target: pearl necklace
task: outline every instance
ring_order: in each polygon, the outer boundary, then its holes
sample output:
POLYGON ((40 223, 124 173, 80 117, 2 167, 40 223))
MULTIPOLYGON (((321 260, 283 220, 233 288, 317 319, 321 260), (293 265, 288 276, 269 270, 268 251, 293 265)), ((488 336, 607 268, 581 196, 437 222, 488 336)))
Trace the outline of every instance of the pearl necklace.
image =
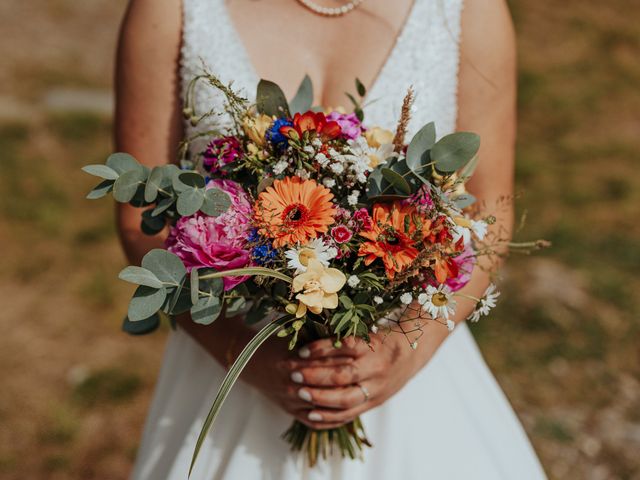
POLYGON ((360 5, 365 0, 352 0, 346 3, 339 7, 326 7, 319 5, 314 2, 310 0, 297 0, 300 4, 315 13, 319 15, 330 17, 335 17, 342 16, 352 11, 360 5))

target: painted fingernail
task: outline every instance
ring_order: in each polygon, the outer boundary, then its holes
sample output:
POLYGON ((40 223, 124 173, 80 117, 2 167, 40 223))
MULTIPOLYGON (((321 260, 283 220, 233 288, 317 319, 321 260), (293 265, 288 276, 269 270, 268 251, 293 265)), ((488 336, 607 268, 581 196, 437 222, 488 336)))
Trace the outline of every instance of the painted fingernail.
POLYGON ((322 415, 316 412, 310 412, 308 415, 308 419, 312 421, 322 421, 323 419, 322 415))
POLYGON ((309 391, 305 389, 299 389, 298 392, 298 396, 303 400, 307 402, 311 402, 312 401, 312 397, 309 391))
POLYGON ((296 371, 291 373, 290 377, 293 382, 301 384, 304 380, 303 375, 299 372, 296 371))
POLYGON ((309 358, 311 353, 309 348, 307 347, 303 347, 299 349, 298 352, 299 357, 304 358, 309 358))

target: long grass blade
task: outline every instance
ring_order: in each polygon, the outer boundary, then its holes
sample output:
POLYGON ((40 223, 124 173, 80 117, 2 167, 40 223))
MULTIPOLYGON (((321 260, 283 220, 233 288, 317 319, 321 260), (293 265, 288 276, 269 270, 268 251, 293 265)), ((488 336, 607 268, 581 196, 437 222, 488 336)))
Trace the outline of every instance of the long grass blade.
POLYGON ((280 272, 268 268, 260 267, 249 267, 245 268, 235 269, 211 273, 203 275, 199 278, 202 280, 234 276, 243 276, 247 275, 252 276, 254 275, 259 276, 264 276, 276 278, 284 281, 288 283, 292 283, 292 278, 280 272))
POLYGON ((199 435, 194 451, 189 471, 190 476, 203 443, 231 389, 250 359, 262 344, 272 335, 277 332, 280 328, 293 319, 291 316, 285 316, 273 321, 260 330, 245 347, 240 354, 227 373, 216 396, 199 435))

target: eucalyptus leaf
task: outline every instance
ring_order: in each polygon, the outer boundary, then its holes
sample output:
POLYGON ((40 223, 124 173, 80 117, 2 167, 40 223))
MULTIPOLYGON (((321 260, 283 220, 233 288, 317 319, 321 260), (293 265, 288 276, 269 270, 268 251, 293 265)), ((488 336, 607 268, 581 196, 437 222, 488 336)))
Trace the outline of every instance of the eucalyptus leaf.
POLYGON ((199 277, 197 268, 192 268, 190 272, 190 290, 191 300, 192 304, 197 304, 199 297, 199 277))
POLYGON ((151 333, 159 327, 160 323, 160 316, 156 313, 145 319, 137 321, 132 321, 126 316, 123 322, 122 330, 127 333, 131 335, 142 335, 151 333))
POLYGON ((166 222, 164 217, 157 216, 153 216, 154 209, 153 208, 146 210, 142 213, 141 227, 144 234, 151 235, 155 235, 162 231, 166 227, 166 222))
POLYGON ((144 285, 140 285, 136 290, 129 304, 128 317, 132 322, 143 320, 153 315, 161 309, 165 301, 167 294, 165 287, 159 289, 153 288, 144 285))
POLYGON ((193 304, 191 301, 190 289, 186 288, 183 283, 180 288, 173 289, 168 293, 167 301, 163 307, 163 311, 171 315, 179 315, 186 312, 191 308, 193 304))
POLYGON ((291 114, 299 113, 303 113, 311 109, 313 101, 313 88, 311 80, 309 76, 305 75, 293 99, 289 103, 289 109, 291 114))
POLYGON ((219 297, 213 296, 207 296, 199 299, 191 308, 191 314, 192 320, 196 323, 204 325, 208 325, 217 319, 222 311, 222 304, 219 297))
POLYGON ((144 196, 144 200, 149 203, 155 201, 157 197, 159 188, 160 188, 163 178, 163 172, 164 172, 162 167, 154 167, 151 171, 146 183, 145 187, 144 196))
POLYGON ((430 162, 429 151, 434 145, 436 141, 435 123, 431 122, 422 127, 413 137, 408 146, 406 156, 406 162, 408 167, 414 171, 419 171, 423 170, 425 165, 430 162))
POLYGON ((467 179, 471 178, 477 166, 479 159, 479 155, 477 154, 460 170, 460 179, 467 179))
POLYGON ((133 199, 139 187, 144 179, 142 170, 128 170, 120 175, 114 184, 113 195, 116 201, 123 203, 128 203, 133 199))
POLYGON ((177 287, 181 285, 187 273, 187 271, 181 259, 176 255, 164 249, 153 249, 144 256, 141 263, 141 266, 151 271, 163 282, 177 287))
POLYGON ((121 280, 138 285, 143 285, 149 287, 158 289, 163 287, 163 283, 159 280, 155 274, 149 270, 138 266, 128 266, 120 272, 118 276, 121 280))
POLYGON ((411 187, 407 181, 399 174, 391 169, 387 168, 382 168, 381 171, 382 176, 399 192, 407 195, 411 195, 411 187))
POLYGON ((97 164, 92 165, 88 165, 81 168, 84 172, 94 176, 108 180, 116 180, 120 174, 114 170, 107 165, 97 164))
POLYGON ((115 171, 119 174, 122 174, 128 171, 135 170, 142 170, 142 165, 132 156, 126 153, 118 152, 120 153, 113 153, 107 158, 106 165, 115 171))
POLYGON ((442 138, 435 144, 431 150, 431 157, 435 164, 436 169, 441 172, 449 173, 454 172, 466 165, 478 152, 480 145, 480 138, 477 134, 469 132, 455 132, 442 138))
POLYGON ((259 194, 273 184, 275 180, 273 177, 263 177, 259 183, 257 187, 257 193, 259 194))
POLYGON ((176 205, 178 213, 183 216, 190 216, 197 212, 203 205, 205 197, 204 190, 190 188, 180 193, 178 197, 177 205, 176 205))
POLYGON ((206 184, 204 177, 198 173, 194 172, 183 172, 179 174, 178 173, 177 178, 182 184, 195 189, 204 189, 206 184))
POLYGON ((153 216, 157 216, 164 212, 165 211, 173 205, 175 201, 175 197, 165 197, 157 203, 156 207, 153 210, 151 215, 153 216))
POLYGON ((377 168, 372 171, 368 177, 367 186, 367 195, 369 199, 375 196, 380 195, 382 191, 381 187, 382 175, 380 168, 377 168))
POLYGON ((231 205, 231 200, 228 194, 220 189, 216 188, 210 188, 205 191, 204 197, 204 201, 200 209, 205 214, 213 217, 218 216, 226 212, 231 205))
POLYGON ((269 116, 283 117, 284 116, 290 116, 289 110, 285 95, 280 87, 275 83, 267 80, 261 79, 257 86, 256 103, 258 111, 269 116))
POLYGON ((92 200, 101 198, 105 196, 113 190, 114 181, 110 180, 105 180, 99 184, 92 190, 87 194, 86 198, 92 200))

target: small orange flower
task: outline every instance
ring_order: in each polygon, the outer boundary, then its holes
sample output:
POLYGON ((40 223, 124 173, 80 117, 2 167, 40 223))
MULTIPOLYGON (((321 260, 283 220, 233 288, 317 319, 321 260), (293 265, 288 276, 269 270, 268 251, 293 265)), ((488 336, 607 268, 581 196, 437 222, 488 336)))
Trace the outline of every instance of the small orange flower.
POLYGON ((296 113, 293 118, 293 126, 284 126, 280 128, 280 133, 290 138, 294 137, 301 138, 306 131, 315 132, 320 136, 322 141, 331 140, 338 137, 342 131, 340 125, 335 121, 328 121, 324 113, 309 111, 303 114, 296 113))
POLYGON ((417 214, 415 208, 410 206, 404 206, 397 201, 391 205, 379 204, 373 205, 373 225, 370 230, 360 232, 360 235, 370 240, 361 245, 357 255, 365 257, 365 264, 369 265, 378 258, 382 258, 388 278, 393 279, 396 273, 401 272, 415 260, 419 252, 415 247, 415 243, 412 237, 417 228, 412 217, 417 214))
POLYGON ((336 207, 331 201, 333 194, 325 187, 317 184, 314 180, 303 180, 298 177, 287 177, 282 180, 277 180, 269 187, 259 195, 254 210, 254 217, 261 235, 274 239, 273 244, 275 248, 306 242, 317 237, 321 233, 326 233, 330 225, 334 223, 334 216, 336 212, 336 207))

